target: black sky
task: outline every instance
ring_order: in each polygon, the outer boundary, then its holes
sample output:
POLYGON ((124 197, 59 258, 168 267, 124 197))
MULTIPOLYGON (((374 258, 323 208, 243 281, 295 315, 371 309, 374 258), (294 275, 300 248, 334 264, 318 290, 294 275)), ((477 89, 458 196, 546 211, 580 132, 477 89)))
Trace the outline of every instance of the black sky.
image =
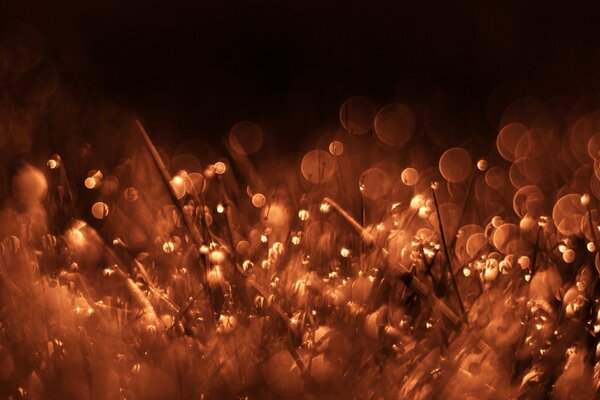
POLYGON ((562 76, 556 90, 585 83, 586 74, 600 69, 597 62, 600 49, 599 5, 552 5, 548 2, 429 2, 425 1, 365 2, 290 2, 216 1, 212 2, 122 1, 36 1, 2 2, 0 22, 6 24, 19 21, 30 22, 40 30, 46 41, 46 54, 55 61, 63 75, 71 74, 93 83, 108 98, 131 109, 158 129, 170 129, 183 135, 222 136, 235 121, 247 119, 259 121, 276 134, 297 137, 336 117, 339 106, 346 97, 359 94, 372 97, 379 106, 393 100, 397 86, 416 74, 476 96, 484 96, 499 82, 508 78, 536 79, 540 76, 562 76))

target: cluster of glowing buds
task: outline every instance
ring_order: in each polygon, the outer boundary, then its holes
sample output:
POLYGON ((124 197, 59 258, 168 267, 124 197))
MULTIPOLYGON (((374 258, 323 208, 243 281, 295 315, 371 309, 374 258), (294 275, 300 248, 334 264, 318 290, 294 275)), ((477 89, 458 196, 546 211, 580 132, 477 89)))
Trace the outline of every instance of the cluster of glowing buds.
MULTIPOLYGON (((149 337, 158 349, 178 341, 177 334, 192 342, 200 338, 201 346, 204 354, 221 367, 217 375, 238 381, 227 394, 238 395, 257 384, 260 374, 236 372, 248 369, 238 361, 248 357, 252 369, 259 343, 248 345, 238 338, 268 337, 274 348, 267 348, 264 371, 285 371, 284 379, 269 380, 272 374, 262 373, 269 390, 287 381, 293 368, 300 369, 296 394, 308 396, 309 385, 330 384, 349 359, 333 353, 351 345, 355 354, 369 360, 361 345, 371 340, 384 350, 377 357, 390 355, 398 360, 442 359, 436 366, 425 363, 428 379, 438 380, 444 365, 455 364, 458 378, 490 377, 490 366, 463 367, 481 352, 478 363, 484 364, 488 355, 518 348, 520 337, 534 362, 550 353, 559 331, 557 315, 584 327, 593 308, 598 314, 594 330, 600 332, 600 303, 592 298, 596 278, 593 263, 600 264, 597 248, 597 210, 590 209, 599 192, 600 136, 580 142, 572 139, 566 164, 584 163, 572 185, 554 188, 534 160, 544 152, 532 146, 535 131, 520 123, 503 123, 495 148, 511 167, 492 165, 494 154, 473 163, 468 146, 445 148, 437 165, 424 163, 417 150, 406 148, 408 164, 397 165, 385 157, 346 168, 357 151, 357 136, 372 132, 382 154, 400 149, 415 138, 417 113, 408 105, 393 102, 378 110, 367 98, 348 98, 339 113, 345 137, 329 133, 319 145, 302 156, 299 184, 290 180, 289 191, 268 190, 279 183, 279 177, 255 174, 251 165, 244 202, 238 199, 239 186, 226 159, 203 167, 195 156, 177 154, 168 166, 176 175, 162 174, 167 196, 153 198, 142 173, 130 180, 127 174, 104 175, 100 170, 90 170, 83 184, 95 194, 90 211, 96 226, 104 227, 115 249, 110 249, 90 227, 80 220, 63 234, 46 234, 40 244, 49 255, 58 248, 67 259, 56 281, 86 277, 96 264, 107 282, 122 278, 130 292, 90 303, 81 295, 88 292, 71 281, 69 313, 81 320, 110 308, 118 311, 115 325, 134 324, 147 359, 156 361, 149 337), (468 320, 485 348, 473 355, 468 345, 458 355, 434 353, 436 346, 449 350, 452 338, 462 335, 461 324, 468 320), (445 290, 447 274, 460 264, 462 271, 453 290, 445 290), (115 264, 105 268, 105 262, 129 253, 133 258, 132 268, 115 264), (508 288, 524 288, 528 296, 510 296, 508 288), (240 357, 221 358, 234 347, 241 346, 240 357), (549 211, 549 193, 556 196, 551 218, 543 215, 549 211), (126 317, 129 311, 142 314, 139 324, 126 317), (458 329, 448 336, 450 324, 441 323, 441 314, 458 329), (285 341, 275 340, 279 328, 285 326, 285 341), (246 378, 255 380, 244 388, 238 388, 246 378), (283 324, 274 324, 270 319, 278 314, 283 324), (347 321, 352 321, 352 330, 341 331, 347 321), (348 212, 332 200, 351 205, 348 212), (192 240, 194 228, 198 228, 200 239, 192 240), (167 198, 174 204, 154 206, 167 198), (571 277, 564 283, 558 271, 571 277), (261 335, 252 334, 259 322, 261 335), (303 381, 304 376, 320 382, 303 381), (361 215, 358 223, 351 214, 361 215)), ((254 123, 242 122, 231 128, 226 145, 241 167, 262 147, 263 131, 254 123)), ((39 206, 49 190, 42 173, 32 170, 15 181, 14 195, 20 212, 39 206), (26 194, 37 187, 33 199, 26 194)), ((30 245, 13 233, 1 242, 2 257, 10 260, 30 245)), ((62 160, 55 154, 47 163, 50 178, 62 175, 62 160)), ((144 375, 148 363, 131 357, 131 374, 144 375)), ((417 393, 396 391, 397 398, 419 397, 417 393)), ((399 386, 418 386, 413 375, 399 386)), ((37 272, 42 269, 35 261, 24 265, 37 272)), ((568 357, 575 357, 576 349, 569 346, 568 357)), ((583 135, 578 128, 570 136, 583 135)))

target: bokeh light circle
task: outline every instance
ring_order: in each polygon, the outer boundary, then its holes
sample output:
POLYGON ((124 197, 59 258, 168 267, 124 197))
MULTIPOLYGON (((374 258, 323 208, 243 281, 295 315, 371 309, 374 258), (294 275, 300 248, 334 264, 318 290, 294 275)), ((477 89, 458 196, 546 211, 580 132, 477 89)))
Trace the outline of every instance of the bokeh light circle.
POLYGON ((513 254, 517 251, 519 236, 519 229, 517 225, 511 224, 506 223, 501 225, 494 231, 492 239, 494 246, 501 252, 505 254, 513 254))
POLYGON ((253 195, 251 201, 254 207, 259 208, 263 207, 266 203, 266 197, 261 193, 257 193, 253 195))
POLYGON ((472 165, 471 155, 465 149, 458 147, 454 147, 445 151, 440 158, 439 163, 439 169, 441 174, 448 182, 457 183, 465 181, 471 173, 472 165))
POLYGON ((344 145, 341 141, 335 140, 329 144, 328 151, 334 156, 339 156, 343 154, 344 150, 344 145))
POLYGON ((263 141, 263 131, 256 123, 248 121, 242 121, 234 125, 230 130, 228 138, 230 146, 236 153, 244 155, 249 155, 257 152, 262 147, 263 141))
POLYGON ((314 184, 320 184, 328 181, 333 177, 335 170, 335 161, 333 156, 328 152, 317 149, 308 152, 303 158, 301 162, 301 173, 306 180, 314 184))
POLYGON ((92 214, 95 218, 100 220, 106 218, 108 215, 109 209, 106 203, 102 202, 97 202, 95 203, 94 203, 91 209, 92 214))
POLYGON ((359 187, 364 197, 374 200, 382 198, 389 190, 391 186, 391 181, 386 172, 378 168, 368 168, 361 176, 359 182, 359 187))
POLYGON ((403 170, 401 175, 401 179, 404 184, 408 186, 412 186, 416 184, 418 180, 419 176, 419 175, 418 171, 414 168, 410 168, 410 167, 403 170))
POLYGON ((563 196, 555 203, 552 214, 556 228, 566 236, 579 233, 581 226, 581 220, 584 216, 586 212, 585 208, 581 203, 580 196, 579 194, 571 193, 563 196))
POLYGON ((516 214, 519 218, 523 218, 525 215, 530 214, 536 217, 543 215, 545 198, 544 194, 536 185, 527 185, 520 188, 513 197, 513 208, 516 214))
POLYGON ((406 105, 398 103, 393 103, 385 106, 379 110, 375 118, 374 127, 377 138, 382 142, 387 145, 395 147, 403 147, 412 137, 415 130, 415 119, 412 111, 406 105))
POLYGON ((355 96, 346 100, 342 105, 339 112, 339 116, 340 122, 344 129, 353 134, 360 135, 368 133, 372 127, 376 112, 376 107, 370 99, 362 96, 355 96))
POLYGON ((515 161, 515 150, 519 141, 527 132, 527 127, 520 123, 515 122, 506 125, 500 130, 496 141, 497 149, 501 156, 508 161, 515 161))

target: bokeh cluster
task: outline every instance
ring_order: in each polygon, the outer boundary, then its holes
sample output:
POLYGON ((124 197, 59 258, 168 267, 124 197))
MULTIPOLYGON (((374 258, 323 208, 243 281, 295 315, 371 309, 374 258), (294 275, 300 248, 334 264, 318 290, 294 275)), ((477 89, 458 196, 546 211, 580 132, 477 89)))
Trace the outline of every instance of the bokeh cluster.
POLYGON ((396 100, 381 104, 359 95, 342 102, 337 118, 318 132, 311 132, 296 154, 283 154, 268 144, 274 133, 249 120, 233 125, 218 148, 199 138, 177 143, 150 131, 129 113, 94 96, 76 78, 63 76, 44 55, 41 35, 30 25, 15 25, 0 40, 0 125, 2 209, 0 213, 0 396, 10 398, 146 399, 297 398, 423 399, 596 398, 600 385, 598 276, 599 270, 600 114, 591 101, 535 96, 522 81, 507 81, 496 86, 484 101, 456 110, 449 95, 438 91, 423 97, 414 87, 399 87, 396 100))

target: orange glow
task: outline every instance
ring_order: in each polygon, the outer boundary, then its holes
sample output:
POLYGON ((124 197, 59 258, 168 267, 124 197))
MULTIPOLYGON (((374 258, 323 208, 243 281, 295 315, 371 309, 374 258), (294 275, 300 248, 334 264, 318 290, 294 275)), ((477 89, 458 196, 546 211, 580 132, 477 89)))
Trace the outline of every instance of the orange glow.
POLYGON ((0 35, 0 152, 6 153, 0 221, 0 396, 14 398, 128 398, 241 398, 489 399, 544 398, 597 397, 600 389, 600 250, 600 113, 593 110, 599 99, 591 95, 574 103, 522 94, 515 82, 502 83, 466 109, 455 108, 453 93, 403 82, 385 100, 354 96, 329 109, 329 119, 315 128, 313 103, 300 110, 309 131, 303 139, 289 137, 281 124, 257 112, 257 120, 226 125, 236 110, 225 110, 222 116, 197 128, 218 133, 217 139, 192 135, 180 144, 151 118, 147 126, 113 104, 87 110, 92 99, 63 83, 62 71, 49 64, 38 32, 27 26, 0 35), (90 128, 90 138, 74 133, 90 128))

